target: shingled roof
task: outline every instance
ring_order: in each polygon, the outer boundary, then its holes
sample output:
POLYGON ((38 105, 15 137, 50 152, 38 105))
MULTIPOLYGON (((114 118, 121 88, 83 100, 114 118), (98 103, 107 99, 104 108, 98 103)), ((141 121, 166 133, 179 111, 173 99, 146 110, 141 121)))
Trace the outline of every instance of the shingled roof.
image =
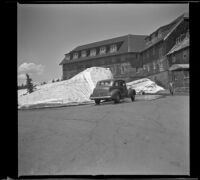
MULTIPOLYGON (((110 45, 118 43, 122 43, 120 47, 117 52, 113 53, 107 53, 103 55, 98 55, 90 57, 91 56, 85 57, 81 57, 77 59, 74 59, 73 62, 74 62, 91 59, 102 57, 106 57, 112 55, 125 53, 130 52, 140 52, 145 46, 145 40, 146 36, 144 35, 133 35, 129 34, 129 35, 122 36, 114 38, 96 42, 84 45, 79 46, 74 49, 68 53, 66 54, 69 54, 75 52, 79 52, 83 50, 89 50, 94 48, 98 48, 103 46, 110 45)), ((70 63, 70 61, 66 60, 65 61, 65 57, 62 62, 59 64, 61 65, 65 63, 70 63)))
POLYGON ((184 19, 188 19, 189 17, 189 13, 184 13, 178 17, 174 20, 166 25, 160 27, 144 39, 146 39, 146 40, 152 36, 154 34, 159 32, 160 31, 162 32, 162 36, 157 38, 156 39, 154 42, 149 45, 148 45, 144 48, 144 52, 146 50, 157 43, 163 40, 166 40, 170 35, 177 27, 184 19))

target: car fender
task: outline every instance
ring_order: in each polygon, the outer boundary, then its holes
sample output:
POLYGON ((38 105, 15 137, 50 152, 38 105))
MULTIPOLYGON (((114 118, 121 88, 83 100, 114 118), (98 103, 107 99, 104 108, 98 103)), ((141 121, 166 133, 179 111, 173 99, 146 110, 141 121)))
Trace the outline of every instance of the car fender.
POLYGON ((120 94, 121 95, 119 90, 117 89, 115 89, 111 91, 111 97, 114 98, 115 98, 117 94, 120 94))

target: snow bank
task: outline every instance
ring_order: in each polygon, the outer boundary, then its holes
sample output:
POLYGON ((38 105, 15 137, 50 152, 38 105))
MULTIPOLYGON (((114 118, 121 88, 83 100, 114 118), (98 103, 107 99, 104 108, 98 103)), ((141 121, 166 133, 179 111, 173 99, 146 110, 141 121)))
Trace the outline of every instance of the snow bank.
POLYGON ((141 79, 127 83, 127 88, 130 88, 135 89, 137 94, 140 94, 141 92, 150 93, 155 93, 159 91, 163 90, 165 89, 159 86, 154 82, 147 78, 142 78, 144 79, 141 79))
POLYGON ((26 92, 18 92, 18 102, 19 108, 23 106, 27 106, 36 104, 47 103, 78 103, 90 101, 89 97, 97 83, 100 80, 108 79, 113 78, 111 71, 107 68, 97 67, 93 67, 87 69, 68 80, 42 85, 37 87, 36 91, 30 94, 23 94, 26 92))

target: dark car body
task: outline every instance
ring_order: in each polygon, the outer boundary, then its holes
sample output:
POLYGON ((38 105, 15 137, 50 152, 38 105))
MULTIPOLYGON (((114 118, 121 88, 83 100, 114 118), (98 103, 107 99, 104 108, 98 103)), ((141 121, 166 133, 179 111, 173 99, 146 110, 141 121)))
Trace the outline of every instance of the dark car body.
POLYGON ((104 80, 97 82, 95 89, 94 88, 92 95, 91 93, 90 99, 95 101, 96 104, 99 104, 101 100, 114 100, 115 103, 117 103, 122 99, 129 97, 130 97, 132 101, 134 101, 136 92, 135 91, 134 89, 129 89, 128 91, 126 84, 124 80, 116 79, 106 79, 108 80, 104 80))

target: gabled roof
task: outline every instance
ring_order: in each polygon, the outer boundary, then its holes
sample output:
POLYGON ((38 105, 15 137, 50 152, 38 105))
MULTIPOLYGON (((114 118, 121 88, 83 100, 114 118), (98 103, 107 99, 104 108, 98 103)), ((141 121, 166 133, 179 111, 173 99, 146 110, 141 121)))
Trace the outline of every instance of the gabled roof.
POLYGON ((189 14, 188 13, 184 13, 178 17, 174 20, 168 24, 160 27, 155 31, 145 38, 146 39, 150 37, 151 36, 153 35, 151 34, 158 33, 158 31, 161 31, 162 32, 162 36, 161 37, 156 39, 155 42, 150 45, 146 45, 145 49, 143 50, 146 50, 157 43, 163 40, 166 40, 170 35, 178 26, 184 19, 188 19, 189 18, 189 14))
POLYGON ((86 60, 103 57, 106 57, 121 54, 129 52, 140 52, 145 46, 145 35, 129 35, 131 34, 127 35, 110 39, 96 42, 80 46, 77 47, 68 53, 66 54, 69 54, 75 52, 84 50, 88 50, 99 47, 110 45, 118 43, 121 43, 121 45, 118 50, 117 52, 112 53, 108 53, 101 55, 98 54, 95 56, 79 57, 81 58, 71 60, 71 61, 67 60, 64 58, 60 64, 61 65, 65 63, 70 63, 73 61, 74 62, 86 60))
POLYGON ((76 47, 76 48, 71 51, 71 52, 78 51, 86 50, 99 47, 113 44, 121 42, 124 42, 118 51, 119 52, 126 52, 130 51, 133 52, 137 52, 143 49, 145 45, 145 40, 144 40, 146 36, 142 35, 133 35, 129 34, 129 35, 122 36, 110 39, 105 40, 92 43, 76 47))
POLYGON ((190 46, 189 39, 187 36, 183 41, 179 43, 174 45, 171 50, 166 54, 169 55, 180 50, 190 46))
POLYGON ((159 31, 166 31, 164 30, 168 29, 168 33, 172 28, 173 30, 173 26, 174 28, 178 22, 181 22, 179 21, 185 18, 189 18, 189 13, 184 13, 178 17, 174 20, 166 25, 160 27, 148 36, 147 38, 153 34, 159 31))

